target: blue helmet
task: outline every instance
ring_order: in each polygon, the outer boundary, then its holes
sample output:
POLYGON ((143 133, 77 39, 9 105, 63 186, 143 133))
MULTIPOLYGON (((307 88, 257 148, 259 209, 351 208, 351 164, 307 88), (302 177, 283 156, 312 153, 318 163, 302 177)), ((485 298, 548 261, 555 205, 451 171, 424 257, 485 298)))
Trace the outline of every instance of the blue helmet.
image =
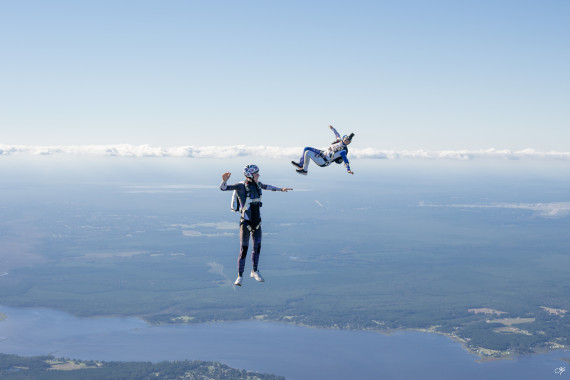
POLYGON ((259 167, 256 165, 246 165, 244 168, 244 174, 247 178, 251 178, 253 179, 254 174, 259 172, 259 167))

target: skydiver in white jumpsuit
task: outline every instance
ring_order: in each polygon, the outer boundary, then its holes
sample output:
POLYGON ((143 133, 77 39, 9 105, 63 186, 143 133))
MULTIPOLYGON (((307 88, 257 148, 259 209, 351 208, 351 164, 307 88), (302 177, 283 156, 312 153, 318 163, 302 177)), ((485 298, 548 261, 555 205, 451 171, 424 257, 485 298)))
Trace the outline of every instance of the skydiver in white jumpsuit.
POLYGON ((304 148, 303 153, 298 163, 294 161, 291 162, 297 169, 298 174, 307 175, 310 161, 311 159, 319 166, 324 167, 333 162, 339 163, 343 162, 349 174, 355 174, 350 168, 347 156, 348 149, 347 146, 351 143, 354 133, 349 135, 345 135, 341 138, 339 134, 333 126, 329 124, 329 127, 335 135, 336 139, 329 148, 322 150, 310 147, 304 148))

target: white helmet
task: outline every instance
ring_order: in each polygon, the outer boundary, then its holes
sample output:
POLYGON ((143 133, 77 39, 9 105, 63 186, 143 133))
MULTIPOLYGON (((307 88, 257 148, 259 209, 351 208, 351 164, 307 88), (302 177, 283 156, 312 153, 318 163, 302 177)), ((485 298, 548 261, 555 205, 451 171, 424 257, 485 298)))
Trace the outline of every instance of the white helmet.
POLYGON ((255 165, 246 165, 244 168, 244 174, 247 178, 251 178, 253 179, 254 174, 259 172, 259 167, 255 165))

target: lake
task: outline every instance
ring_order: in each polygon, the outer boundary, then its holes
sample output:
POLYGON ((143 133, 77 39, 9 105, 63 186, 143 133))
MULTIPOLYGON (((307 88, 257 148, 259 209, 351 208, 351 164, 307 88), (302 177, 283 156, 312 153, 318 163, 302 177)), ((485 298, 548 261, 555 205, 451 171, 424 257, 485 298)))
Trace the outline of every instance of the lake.
POLYGON ((6 320, 0 322, 0 352, 28 356, 51 354, 55 356, 85 360, 126 361, 202 360, 219 361, 232 367, 281 375, 291 380, 318 379, 433 379, 450 378, 473 379, 540 379, 570 376, 570 371, 557 375, 555 369, 567 366, 560 358, 570 358, 568 351, 558 351, 547 354, 517 357, 511 360, 478 363, 477 357, 465 351, 459 344, 444 336, 417 332, 397 332, 387 335, 375 332, 317 329, 269 322, 255 321, 152 326, 137 318, 79 318, 66 313, 48 309, 26 309, 0 307, 0 313, 6 314, 6 320))

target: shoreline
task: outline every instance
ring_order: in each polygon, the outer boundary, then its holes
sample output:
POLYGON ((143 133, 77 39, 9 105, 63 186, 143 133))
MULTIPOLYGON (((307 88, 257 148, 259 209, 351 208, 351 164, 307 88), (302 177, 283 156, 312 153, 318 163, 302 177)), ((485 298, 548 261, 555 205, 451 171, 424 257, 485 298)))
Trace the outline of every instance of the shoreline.
MULTIPOLYGON (((455 334, 442 332, 436 330, 435 326, 428 328, 397 328, 393 329, 371 328, 362 328, 342 327, 338 325, 322 326, 312 324, 302 323, 284 319, 293 318, 290 316, 284 316, 281 320, 266 318, 266 315, 261 315, 253 316, 248 319, 222 320, 195 321, 190 317, 181 316, 174 318, 169 322, 158 323, 149 321, 143 316, 104 315, 78 316, 68 312, 47 307, 16 307, 1 305, 5 307, 19 309, 44 309, 68 314, 76 318, 95 319, 118 318, 136 319, 142 322, 148 326, 192 325, 224 323, 241 322, 262 322, 280 324, 313 329, 334 330, 340 330, 360 332, 373 332, 385 335, 390 335, 394 333, 403 332, 425 333, 436 334, 448 338, 454 342, 461 344, 463 350, 472 355, 476 356, 478 362, 484 362, 500 360, 512 360, 517 357, 525 355, 535 355, 546 354, 557 351, 570 352, 570 348, 562 346, 553 348, 539 347, 530 348, 531 352, 522 353, 514 351, 499 351, 476 346, 472 347, 469 346, 469 341, 455 334)), ((0 323, 8 318, 8 314, 0 312, 0 323)), ((381 327, 384 323, 377 321, 373 321, 381 327)))
MULTIPOLYGON (((477 362, 487 362, 501 360, 511 360, 526 355, 537 355, 546 354, 558 351, 565 352, 570 352, 570 348, 563 347, 551 348, 532 348, 532 352, 524 353, 513 351, 502 351, 489 349, 482 347, 469 347, 467 340, 456 335, 439 331, 432 328, 407 328, 385 329, 377 329, 371 328, 367 329, 345 328, 337 326, 330 326, 326 327, 306 324, 302 323, 289 322, 280 320, 254 318, 243 320, 235 320, 235 322, 242 321, 250 321, 267 322, 280 324, 284 324, 301 327, 318 329, 339 330, 367 332, 375 332, 385 335, 389 335, 400 332, 407 332, 436 334, 448 338, 454 342, 461 344, 463 350, 470 354, 478 357, 477 362)), ((211 321, 204 323, 232 322, 230 321, 211 321)), ((570 358, 566 359, 570 362, 570 358)))

